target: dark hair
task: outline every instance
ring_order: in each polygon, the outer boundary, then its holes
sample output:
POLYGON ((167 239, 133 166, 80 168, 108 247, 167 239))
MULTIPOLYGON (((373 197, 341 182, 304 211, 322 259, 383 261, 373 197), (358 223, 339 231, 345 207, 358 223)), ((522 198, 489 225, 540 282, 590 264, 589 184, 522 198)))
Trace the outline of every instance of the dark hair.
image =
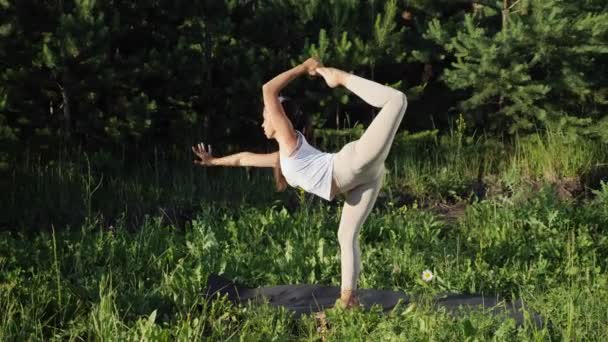
MULTIPOLYGON (((301 132, 305 137, 308 142, 313 142, 314 136, 312 121, 310 115, 303 111, 301 105, 297 100, 284 96, 279 96, 279 100, 283 107, 285 113, 295 129, 301 132)), ((276 191, 283 191, 287 188, 288 184, 283 174, 279 165, 273 169, 276 191)))
POLYGON ((283 107, 285 113, 295 129, 303 133, 309 143, 314 139, 312 123, 311 117, 305 112, 303 110, 300 102, 292 98, 284 96, 279 96, 279 100, 283 107))

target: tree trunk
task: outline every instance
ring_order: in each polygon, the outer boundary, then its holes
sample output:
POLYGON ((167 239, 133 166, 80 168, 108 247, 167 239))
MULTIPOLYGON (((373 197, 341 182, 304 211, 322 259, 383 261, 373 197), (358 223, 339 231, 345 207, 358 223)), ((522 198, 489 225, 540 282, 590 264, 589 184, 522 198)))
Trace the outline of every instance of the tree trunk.
POLYGON ((340 121, 339 117, 340 109, 340 103, 336 104, 335 116, 336 118, 336 129, 340 129, 340 121))
POLYGON ((71 114, 69 98, 69 94, 67 88, 67 82, 68 84, 67 77, 65 70, 62 74, 62 81, 63 85, 60 84, 59 87, 61 91, 62 100, 64 127, 64 137, 66 140, 70 138, 71 132, 71 114))
MULTIPOLYGON (((61 91, 62 100, 63 116, 64 139, 67 141, 69 140, 71 133, 71 114, 69 98, 68 86, 69 78, 67 72, 66 54, 65 49, 65 44, 61 48, 61 69, 57 72, 61 74, 60 79, 58 85, 61 91)), ((59 0, 57 3, 58 11, 59 16, 62 17, 64 14, 64 4, 63 0, 59 0)))
POLYGON ((507 0, 503 0, 502 20, 502 29, 505 30, 508 28, 509 12, 509 1, 507 0))

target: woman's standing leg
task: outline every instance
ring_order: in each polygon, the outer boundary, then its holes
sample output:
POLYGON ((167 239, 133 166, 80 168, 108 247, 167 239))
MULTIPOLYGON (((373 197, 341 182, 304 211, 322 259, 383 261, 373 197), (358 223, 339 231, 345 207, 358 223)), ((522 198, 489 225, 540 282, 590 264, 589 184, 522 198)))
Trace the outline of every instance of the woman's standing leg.
POLYGON ((361 262, 359 242, 359 230, 371 211, 375 203, 384 178, 384 170, 383 166, 381 172, 371 180, 357 186, 347 193, 338 231, 338 237, 341 254, 341 298, 343 303, 347 303, 355 293, 357 286, 357 282, 361 268, 361 262))

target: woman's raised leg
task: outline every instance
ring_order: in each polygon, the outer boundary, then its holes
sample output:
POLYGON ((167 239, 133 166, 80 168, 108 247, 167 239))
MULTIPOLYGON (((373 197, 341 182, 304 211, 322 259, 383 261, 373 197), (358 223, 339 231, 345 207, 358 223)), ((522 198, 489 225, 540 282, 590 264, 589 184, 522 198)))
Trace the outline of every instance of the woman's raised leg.
POLYGON ((378 108, 382 108, 378 114, 355 145, 355 153, 352 157, 352 166, 355 171, 363 171, 372 164, 383 163, 389 152, 395 135, 403 117, 407 107, 407 99, 404 93, 391 87, 385 86, 373 81, 351 74, 344 80, 344 86, 369 104, 378 108))

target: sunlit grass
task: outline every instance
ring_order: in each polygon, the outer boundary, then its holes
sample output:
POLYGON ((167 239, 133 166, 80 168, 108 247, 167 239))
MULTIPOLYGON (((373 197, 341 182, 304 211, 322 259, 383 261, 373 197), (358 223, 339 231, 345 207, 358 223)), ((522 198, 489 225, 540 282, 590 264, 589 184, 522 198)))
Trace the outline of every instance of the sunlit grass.
MULTIPOLYGON (((32 236, 4 233, 0 242, 2 253, 1 335, 21 339, 33 338, 138 339, 143 336, 170 340, 179 337, 222 339, 238 336, 255 336, 260 339, 285 338, 305 338, 316 336, 309 320, 290 321, 288 313, 265 307, 234 307, 226 302, 207 302, 202 296, 207 274, 222 273, 248 286, 257 286, 296 283, 317 283, 339 285, 339 249, 336 238, 337 216, 328 206, 290 211, 283 208, 224 210, 202 209, 182 233, 161 217, 148 220, 137 233, 129 233, 124 226, 109 227, 98 224, 55 232, 56 247, 49 233, 37 233, 32 236), (63 291, 57 292, 57 280, 63 291)), ((399 289, 413 295, 419 304, 415 309, 403 307, 390 314, 354 313, 333 316, 335 338, 408 336, 415 339, 476 338, 506 338, 515 333, 526 339, 545 335, 560 339, 600 339, 608 336, 604 326, 606 317, 608 241, 602 231, 608 222, 601 209, 608 204, 600 197, 577 209, 558 201, 547 190, 523 206, 485 200, 471 206, 457 226, 446 226, 434 216, 420 209, 398 208, 373 212, 361 235, 364 267, 360 287, 399 289), (499 294, 524 298, 530 313, 538 313, 552 325, 536 328, 531 322, 519 327, 507 321, 482 315, 468 314, 454 318, 425 304, 425 297, 446 292, 499 294), (441 280, 425 283, 419 276, 424 269, 432 269, 441 280)))
MULTIPOLYGON (((26 160, 11 174, 14 190, 2 197, 4 224, 10 224, 0 237, 0 340, 319 340, 313 317, 293 320, 288 312, 264 305, 237 307, 224 300, 207 301, 202 294, 209 273, 221 273, 249 287, 304 283, 340 285, 339 247, 336 236, 341 202, 330 204, 296 192, 273 193, 271 173, 259 170, 193 168, 188 162, 155 162, 132 168, 101 154, 52 162, 26 160)), ((330 340, 608 340, 608 236, 608 185, 593 190, 593 196, 576 203, 559 200, 550 184, 564 177, 573 177, 608 159, 604 145, 553 135, 538 135, 519 140, 513 148, 503 142, 454 134, 440 137, 431 132, 399 136, 387 164, 389 171, 384 192, 388 203, 376 206, 361 232, 363 268, 358 286, 401 290, 413 296, 413 303, 388 313, 327 311, 331 324, 330 340), (506 196, 469 201, 464 215, 454 224, 414 203, 395 204, 406 190, 412 198, 440 200, 464 198, 471 183, 479 177, 480 171, 518 191, 526 191, 523 179, 532 179, 545 185, 522 201, 506 196), (524 299, 528 319, 519 327, 510 319, 474 312, 453 316, 431 305, 433 296, 445 293, 484 293, 524 299), (427 283, 420 276, 427 268, 435 277, 427 283), (536 312, 546 323, 536 327, 531 317, 536 312)))

